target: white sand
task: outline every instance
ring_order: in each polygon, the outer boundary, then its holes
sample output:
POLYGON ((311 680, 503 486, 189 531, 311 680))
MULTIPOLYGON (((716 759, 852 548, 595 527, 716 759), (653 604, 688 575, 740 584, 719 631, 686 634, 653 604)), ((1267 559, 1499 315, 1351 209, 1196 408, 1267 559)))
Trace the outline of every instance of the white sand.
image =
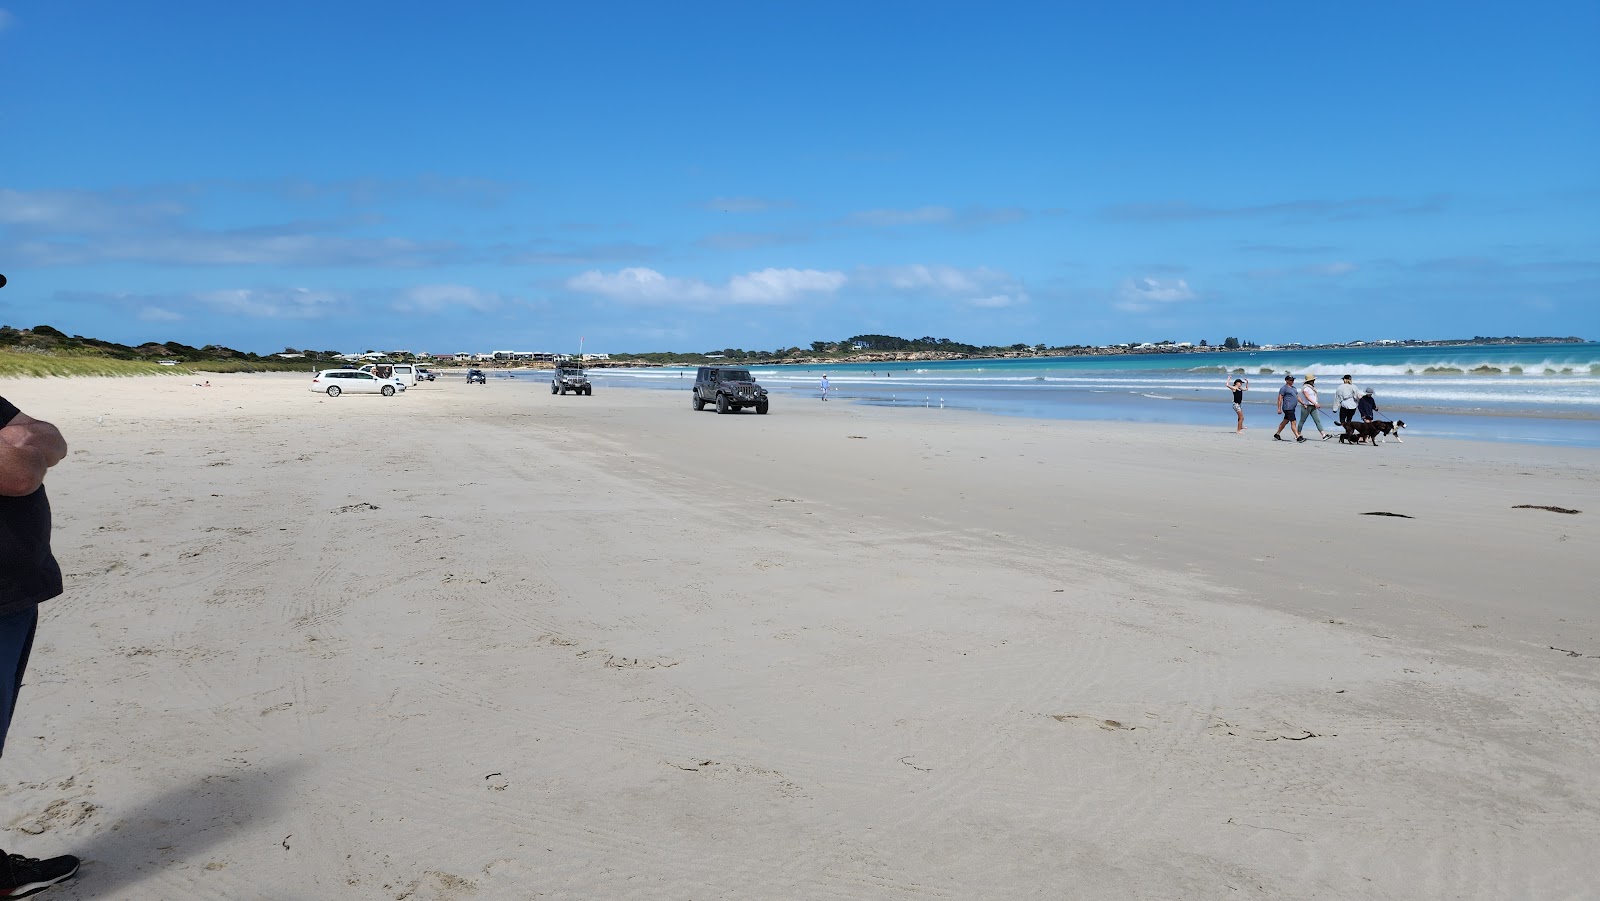
POLYGON ((7 851, 85 856, 81 877, 47 897, 129 899, 1483 898, 1595 898, 1600 849, 1600 453, 1429 440, 1423 423, 1398 447, 1281 446, 1259 428, 1236 438, 1224 403, 1214 429, 1017 420, 778 397, 771 416, 691 414, 686 393, 598 389, 594 398, 558 397, 528 386, 441 381, 398 398, 318 398, 300 377, 229 376, 195 389, 184 379, 8 381, 0 394, 64 429, 73 453, 49 478, 68 593, 48 605, 3 768, 7 851), (1520 502, 1580 508, 1579 516, 1511 508, 1520 502))

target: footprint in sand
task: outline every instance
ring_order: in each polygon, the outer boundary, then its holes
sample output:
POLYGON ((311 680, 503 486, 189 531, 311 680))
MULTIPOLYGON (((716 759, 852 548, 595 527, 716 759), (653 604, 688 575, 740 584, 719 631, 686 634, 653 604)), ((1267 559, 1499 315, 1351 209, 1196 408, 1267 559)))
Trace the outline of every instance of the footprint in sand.
POLYGON ((1105 719, 1088 715, 1070 714, 1056 714, 1048 716, 1058 722, 1081 721, 1087 724, 1093 724, 1106 731, 1134 731, 1137 727, 1117 720, 1105 719))

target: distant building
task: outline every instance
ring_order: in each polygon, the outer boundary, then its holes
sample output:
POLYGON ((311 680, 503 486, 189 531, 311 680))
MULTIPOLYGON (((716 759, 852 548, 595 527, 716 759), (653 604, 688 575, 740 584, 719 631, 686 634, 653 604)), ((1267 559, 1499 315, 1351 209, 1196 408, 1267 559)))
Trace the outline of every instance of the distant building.
POLYGON ((609 361, 609 353, 584 353, 582 356, 583 361, 609 361))

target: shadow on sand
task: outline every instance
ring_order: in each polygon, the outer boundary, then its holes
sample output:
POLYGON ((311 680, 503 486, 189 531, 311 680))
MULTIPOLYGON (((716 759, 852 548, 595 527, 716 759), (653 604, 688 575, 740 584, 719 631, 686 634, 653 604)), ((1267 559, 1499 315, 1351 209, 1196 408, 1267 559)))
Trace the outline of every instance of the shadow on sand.
POLYGON ((212 848, 258 821, 270 820, 278 812, 284 792, 291 788, 303 764, 292 764, 205 775, 185 785, 175 786, 127 810, 107 809, 104 828, 80 845, 50 850, 77 854, 84 862, 76 878, 50 890, 49 898, 118 899, 138 896, 133 892, 139 883, 177 865, 198 865, 212 848))

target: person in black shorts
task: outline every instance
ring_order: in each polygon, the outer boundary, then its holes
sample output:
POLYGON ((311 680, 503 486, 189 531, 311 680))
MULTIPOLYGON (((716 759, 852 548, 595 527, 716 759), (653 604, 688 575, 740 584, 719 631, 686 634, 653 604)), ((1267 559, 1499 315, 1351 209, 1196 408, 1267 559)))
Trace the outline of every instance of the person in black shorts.
POLYGON ((1299 402, 1298 394, 1294 385, 1295 376, 1291 375, 1285 375, 1285 384, 1279 389, 1276 408, 1282 415, 1282 419, 1273 435, 1273 439, 1282 441, 1281 432, 1287 424, 1298 443, 1305 441, 1295 421, 1296 408, 1299 402))
MULTIPOLYGON (((48 471, 65 457, 68 446, 55 426, 29 417, 0 396, 0 753, 2 753, 36 632, 39 604, 62 593, 62 573, 50 549, 51 513, 43 482, 48 471)), ((0 851, 0 898, 30 896, 72 876, 78 871, 79 859, 68 855, 42 860, 0 851)))
POLYGON ((1246 429, 1242 409, 1244 394, 1248 389, 1248 380, 1243 378, 1234 378, 1227 385, 1232 394, 1232 402, 1237 418, 1236 435, 1246 429))

